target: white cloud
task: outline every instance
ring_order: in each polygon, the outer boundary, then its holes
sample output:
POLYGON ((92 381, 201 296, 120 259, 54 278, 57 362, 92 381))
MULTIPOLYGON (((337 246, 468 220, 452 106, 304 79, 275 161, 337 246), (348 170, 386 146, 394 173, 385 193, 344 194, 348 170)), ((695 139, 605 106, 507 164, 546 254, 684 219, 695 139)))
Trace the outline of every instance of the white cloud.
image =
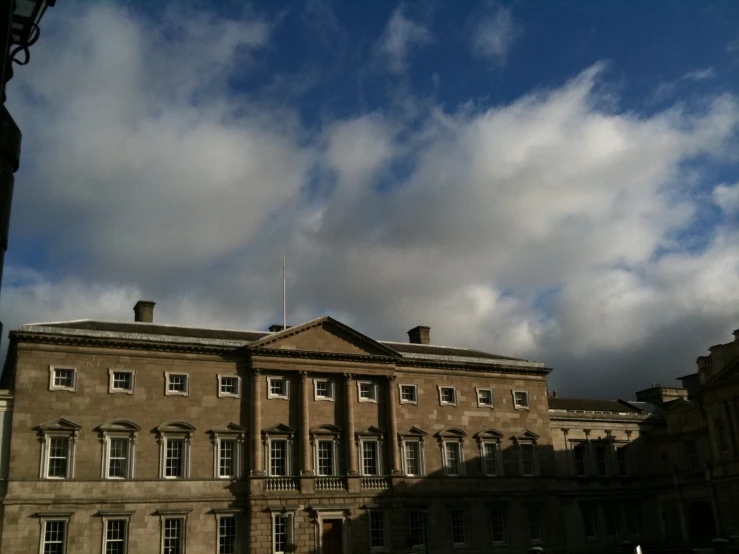
POLYGON ((739 214, 739 182, 732 185, 722 184, 716 186, 713 191, 713 197, 715 202, 726 215, 739 214))
POLYGON ((388 70, 395 73, 400 73, 406 70, 408 63, 408 58, 413 47, 419 46, 433 41, 430 31, 425 26, 406 17, 402 5, 394 10, 377 45, 377 53, 385 60, 388 70))
POLYGON ((500 6, 495 9, 493 13, 482 18, 475 26, 472 36, 472 49, 477 54, 491 59, 497 63, 504 64, 512 45, 521 34, 521 29, 519 24, 515 22, 511 10, 500 6))
POLYGON ((289 108, 261 104, 228 89, 232 72, 247 72, 269 40, 269 23, 246 19, 238 33, 229 34, 230 22, 210 18, 181 33, 177 45, 165 42, 161 31, 105 5, 74 13, 34 48, 34 63, 11 82, 10 107, 24 130, 24 156, 17 183, 10 250, 23 239, 41 241, 48 256, 40 276, 18 267, 7 270, 1 306, 7 329, 25 321, 94 317, 131 320, 133 303, 142 296, 157 300, 157 321, 241 328, 263 327, 281 320, 281 254, 287 253, 289 323, 329 313, 379 339, 402 340, 406 330, 418 324, 431 325, 433 342, 468 346, 541 360, 555 367, 552 380, 561 394, 618 395, 691 371, 694 358, 739 325, 738 236, 729 223, 736 184, 713 188, 713 199, 722 209, 702 251, 680 252, 674 236, 691 228, 710 188, 692 162, 735 152, 739 115, 735 96, 708 97, 700 112, 674 107, 645 116, 622 110, 593 91, 608 83, 599 64, 563 84, 501 105, 467 104, 459 110, 417 102, 400 117, 386 108, 327 121, 322 129, 306 129, 289 108), (199 68, 210 77, 203 81, 187 67, 199 68), (160 70, 169 59, 172 73, 160 70))

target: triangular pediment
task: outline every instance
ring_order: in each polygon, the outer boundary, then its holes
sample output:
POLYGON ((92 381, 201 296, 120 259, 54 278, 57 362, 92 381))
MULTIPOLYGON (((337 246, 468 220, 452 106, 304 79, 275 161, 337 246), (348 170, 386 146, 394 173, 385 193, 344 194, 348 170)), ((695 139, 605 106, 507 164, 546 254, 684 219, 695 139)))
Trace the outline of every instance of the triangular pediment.
POLYGON ((517 441, 534 441, 539 439, 539 435, 533 432, 528 430, 525 430, 511 438, 517 441))
POLYGON ((495 429, 484 429, 473 436, 478 440, 483 440, 487 439, 492 440, 499 440, 503 438, 503 434, 499 431, 495 429))
POLYGON ((36 427, 36 430, 43 431, 63 431, 76 432, 80 430, 81 426, 71 421, 64 418, 58 418, 41 424, 36 427))
POLYGON ((102 432, 136 432, 140 431, 140 427, 136 424, 128 420, 117 419, 119 420, 110 420, 99 426, 98 430, 102 432))
POLYGON ((213 435, 226 434, 237 434, 242 435, 247 433, 247 429, 239 425, 230 422, 225 424, 219 425, 211 429, 209 433, 213 435))
POLYGON ((377 435, 384 435, 384 431, 379 428, 371 425, 360 429, 355 432, 356 436, 377 435))
POLYGON ((310 429, 310 435, 339 435, 342 433, 342 429, 332 424, 323 424, 314 427, 310 429))
POLYGON ((164 433, 192 433, 197 429, 189 423, 182 421, 170 421, 162 424, 156 428, 156 431, 161 434, 164 433))
POLYGON ((296 429, 281 423, 275 425, 263 430, 262 433, 266 435, 287 435, 291 436, 296 433, 296 429))
POLYGON ((328 316, 324 316, 294 327, 268 335, 250 344, 249 349, 255 351, 267 349, 276 350, 329 353, 336 354, 401 357, 399 353, 342 323, 328 316))
POLYGON ((467 434, 463 430, 456 428, 451 427, 437 432, 435 436, 439 439, 450 438, 456 438, 460 439, 465 438, 467 434))

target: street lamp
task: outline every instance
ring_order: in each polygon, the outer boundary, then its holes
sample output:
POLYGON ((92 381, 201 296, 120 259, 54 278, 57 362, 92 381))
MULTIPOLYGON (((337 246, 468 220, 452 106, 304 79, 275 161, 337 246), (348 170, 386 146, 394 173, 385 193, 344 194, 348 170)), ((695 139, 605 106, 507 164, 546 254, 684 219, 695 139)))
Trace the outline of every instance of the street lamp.
MULTIPOLYGON (((26 65, 30 59, 29 48, 39 39, 39 23, 47 8, 55 5, 56 0, 0 0, 0 48, 3 56, 0 65, 0 140, 0 283, 2 279, 4 258, 8 243, 9 224, 14 183, 14 174, 19 166, 22 133, 5 107, 6 96, 5 91, 6 85, 13 75, 13 64, 26 65)), ((2 323, 0 323, 0 338, 2 335, 2 323)))

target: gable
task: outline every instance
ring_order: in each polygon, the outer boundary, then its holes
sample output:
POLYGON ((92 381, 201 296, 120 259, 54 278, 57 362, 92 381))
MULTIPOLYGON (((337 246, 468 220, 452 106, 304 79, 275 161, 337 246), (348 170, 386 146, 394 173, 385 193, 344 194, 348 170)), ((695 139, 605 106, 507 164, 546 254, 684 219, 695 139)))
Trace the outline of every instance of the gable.
POLYGON ((357 355, 386 356, 400 357, 398 353, 386 346, 329 317, 322 317, 294 327, 270 335, 250 344, 249 349, 258 351, 262 349, 327 353, 357 355))

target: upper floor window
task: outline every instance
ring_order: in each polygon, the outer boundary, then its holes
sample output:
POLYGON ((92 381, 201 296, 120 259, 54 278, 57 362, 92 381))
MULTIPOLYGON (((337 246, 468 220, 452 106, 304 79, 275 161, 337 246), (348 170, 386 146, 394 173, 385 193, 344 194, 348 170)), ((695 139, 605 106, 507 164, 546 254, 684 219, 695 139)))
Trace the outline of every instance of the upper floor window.
POLYGON ((241 394, 241 378, 237 375, 226 375, 218 374, 218 396, 220 397, 240 398, 241 394))
POLYGON ((519 409, 527 409, 530 407, 529 402, 529 393, 526 391, 513 391, 514 408, 519 409))
POLYGON ((478 407, 485 407, 492 408, 494 407, 493 398, 493 393, 492 389, 486 388, 476 388, 477 397, 477 401, 478 407))
POLYGON ((594 448, 596 467, 597 474, 600 476, 608 476, 608 444, 604 443, 595 443, 594 448))
POLYGON ((188 423, 180 421, 173 421, 161 425, 156 429, 160 446, 160 470, 159 477, 166 479, 177 479, 188 478, 190 473, 190 447, 193 433, 196 429, 188 423))
POLYGON ((574 466, 576 476, 586 476, 587 472, 587 452, 586 448, 587 444, 586 442, 581 442, 572 447, 574 466))
POLYGON ((296 430, 284 424, 278 424, 263 431, 263 435, 266 446, 265 450, 266 462, 266 466, 268 470, 268 476, 273 477, 283 477, 293 475, 292 462, 292 446, 296 430))
POLYGON ((282 399, 286 400, 289 399, 289 382, 286 378, 269 376, 267 379, 268 398, 273 399, 282 399))
POLYGON ((40 479, 70 479, 74 477, 74 464, 77 438, 81 427, 75 423, 63 418, 59 418, 39 425, 36 429, 40 436, 42 445, 40 479))
POLYGON ((224 479, 235 479, 241 477, 243 462, 243 458, 244 444, 246 436, 246 429, 233 423, 229 423, 214 428, 209 431, 214 449, 214 458, 213 463, 214 477, 224 479))
POLYGON ((49 366, 49 391, 59 390, 75 392, 76 391, 77 377, 77 367, 71 367, 49 366))
POLYGON ((466 435, 462 430, 455 428, 450 428, 439 432, 435 435, 439 441, 441 449, 442 459, 444 466, 444 474, 448 476, 460 476, 465 474, 463 442, 466 435))
POLYGON ((318 476, 333 476, 340 474, 338 465, 339 457, 339 442, 341 434, 341 429, 333 425, 328 425, 316 426, 310 430, 311 440, 314 451, 314 468, 318 476))
POLYGON ((417 390, 417 385, 413 384, 399 384, 400 396, 400 404, 417 404, 418 399, 417 390))
POLYGON ((134 467, 136 435, 140 431, 140 427, 134 423, 126 420, 111 420, 98 427, 103 445, 102 458, 102 466, 101 478, 106 479, 129 479, 134 477, 134 467))
POLYGON ((367 476, 378 476, 383 474, 382 457, 383 438, 384 434, 380 429, 371 426, 356 433, 356 437, 358 441, 358 451, 361 468, 361 474, 367 476))
POLYGON ((135 372, 134 370, 117 369, 109 369, 109 393, 116 393, 133 394, 134 390, 135 372))
POLYGON ((179 373, 165 372, 165 379, 166 385, 165 394, 167 395, 189 396, 189 374, 185 373, 179 373))
POLYGON ((334 381, 327 379, 313 379, 314 387, 314 399, 317 401, 334 401, 335 395, 334 381))
POLYGON ((67 552, 69 520, 73 513, 55 513, 47 516, 43 514, 39 516, 42 522, 40 552, 43 554, 64 554, 67 552))
POLYGON ((480 432, 475 435, 480 450, 481 468, 484 475, 489 476, 497 476, 502 474, 502 457, 501 440, 503 436, 499 431, 492 429, 487 429, 480 432))
POLYGON ((427 433, 415 426, 407 432, 403 433, 399 433, 399 437, 401 448, 401 454, 402 466, 404 474, 408 476, 421 476, 425 475, 424 439, 427 433))
POLYGON ((369 402, 376 403, 378 400, 378 385, 370 381, 357 381, 358 389, 359 402, 369 402))
POLYGON ((618 474, 621 476, 625 476, 629 475, 629 450, 628 445, 622 445, 616 447, 616 458, 618 469, 618 474))
POLYGON ((696 443, 695 439, 687 439, 684 443, 685 458, 686 462, 687 469, 692 470, 700 468, 700 460, 696 443))
POLYGON ((539 471, 536 447, 539 436, 530 431, 526 431, 514 437, 514 439, 517 445, 519 454, 519 463, 520 471, 522 476, 531 476, 538 475, 539 471))
POLYGON ((443 405, 457 406, 457 400, 456 387, 452 386, 438 386, 439 393, 440 405, 445 406, 443 405))

